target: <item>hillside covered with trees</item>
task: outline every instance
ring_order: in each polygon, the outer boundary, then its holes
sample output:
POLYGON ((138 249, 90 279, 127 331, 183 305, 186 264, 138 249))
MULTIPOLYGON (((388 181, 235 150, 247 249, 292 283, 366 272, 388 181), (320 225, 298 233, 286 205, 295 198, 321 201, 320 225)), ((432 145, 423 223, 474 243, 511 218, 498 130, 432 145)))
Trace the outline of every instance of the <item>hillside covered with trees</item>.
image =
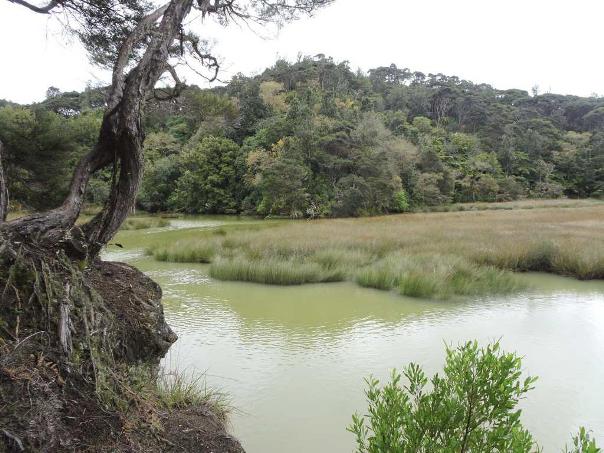
MULTIPOLYGON (((392 65, 371 69, 368 74, 352 71, 347 64, 319 55, 291 63, 281 60, 257 77, 236 76, 227 85, 211 89, 186 88, 177 99, 152 99, 145 112, 145 173, 137 203, 142 210, 194 213, 238 213, 300 217, 374 215, 456 202, 512 200, 521 197, 599 197, 604 195, 604 99, 511 90, 499 90, 485 84, 477 84, 451 76, 415 72, 392 65)), ((0 138, 13 206, 35 209, 59 205, 67 190, 67 183, 77 161, 96 141, 105 103, 102 87, 67 93, 49 88, 46 101, 26 107, 0 100, 0 138)), ((100 204, 108 194, 113 173, 109 168, 93 178, 87 195, 89 203, 100 204)))

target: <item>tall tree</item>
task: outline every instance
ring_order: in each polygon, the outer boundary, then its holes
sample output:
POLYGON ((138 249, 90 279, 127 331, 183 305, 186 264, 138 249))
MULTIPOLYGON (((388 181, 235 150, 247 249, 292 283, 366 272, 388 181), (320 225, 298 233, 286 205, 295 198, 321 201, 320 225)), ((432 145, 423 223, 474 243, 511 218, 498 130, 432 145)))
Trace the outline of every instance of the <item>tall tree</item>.
POLYGON ((98 140, 92 150, 81 159, 74 172, 68 195, 60 207, 48 211, 34 214, 3 224, 2 229, 10 234, 27 237, 38 236, 53 244, 62 241, 74 226, 81 209, 87 185, 92 175, 103 168, 113 165, 113 179, 110 195, 102 211, 81 228, 88 257, 94 257, 117 231, 134 205, 142 174, 142 144, 144 136, 141 119, 141 113, 146 100, 152 97, 167 98, 177 95, 183 86, 172 63, 174 59, 190 57, 213 72, 209 77, 211 81, 216 77, 219 66, 216 58, 206 51, 203 41, 182 24, 192 10, 200 11, 203 18, 212 17, 224 24, 239 20, 266 23, 292 20, 304 13, 311 13, 318 7, 328 4, 330 0, 174 0, 152 11, 144 0, 101 0, 91 3, 85 0, 51 0, 47 5, 39 6, 23 0, 8 0, 41 14, 61 14, 72 16, 77 25, 71 29, 82 41, 91 54, 93 61, 113 68, 112 79, 98 140), (175 85, 171 90, 156 89, 157 81, 165 74, 169 74, 175 85))

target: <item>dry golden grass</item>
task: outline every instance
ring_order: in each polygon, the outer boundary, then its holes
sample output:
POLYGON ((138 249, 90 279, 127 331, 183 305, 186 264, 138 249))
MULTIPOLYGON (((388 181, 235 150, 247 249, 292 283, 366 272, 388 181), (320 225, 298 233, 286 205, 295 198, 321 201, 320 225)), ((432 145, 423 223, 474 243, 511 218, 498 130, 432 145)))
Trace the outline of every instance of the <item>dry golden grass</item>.
POLYGON ((589 207, 601 205, 603 201, 596 199, 580 199, 559 198, 555 199, 527 199, 504 202, 481 202, 459 203, 448 205, 443 205, 432 207, 427 207, 426 210, 432 212, 438 211, 441 212, 467 211, 476 210, 500 210, 523 209, 558 208, 566 208, 589 207))
POLYGON ((533 208, 535 202, 525 202, 520 209, 496 209, 442 213, 408 214, 370 218, 283 222, 273 228, 221 230, 220 234, 206 232, 166 246, 164 255, 157 258, 172 261, 186 261, 192 250, 203 248, 212 250, 210 274, 218 279, 251 281, 270 284, 294 284, 349 279, 363 286, 396 291, 408 296, 446 298, 454 296, 509 292, 518 288, 518 282, 509 271, 544 271, 586 279, 604 279, 604 203, 589 201, 564 210, 559 205, 533 208))
POLYGON ((228 248, 244 248, 261 256, 268 254, 295 255, 305 255, 332 250, 382 255, 399 251, 405 254, 450 254, 472 258, 478 255, 495 250, 519 255, 536 244, 548 242, 576 256, 604 256, 604 203, 585 208, 563 209, 551 208, 528 210, 513 210, 442 213, 412 214, 355 219, 338 219, 292 222, 270 230, 240 231, 233 237, 229 237, 228 248))

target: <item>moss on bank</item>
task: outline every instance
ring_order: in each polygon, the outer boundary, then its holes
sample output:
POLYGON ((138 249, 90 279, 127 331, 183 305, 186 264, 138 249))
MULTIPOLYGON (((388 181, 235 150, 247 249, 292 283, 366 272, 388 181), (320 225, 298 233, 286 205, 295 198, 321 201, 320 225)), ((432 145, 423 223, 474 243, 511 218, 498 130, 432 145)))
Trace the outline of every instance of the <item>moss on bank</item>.
POLYGON ((2 241, 0 245, 0 289, 3 298, 0 307, 0 408, 0 451, 125 451, 132 452, 197 451, 242 452, 240 444, 226 433, 224 407, 213 393, 204 391, 181 376, 158 379, 158 362, 176 338, 164 320, 159 286, 136 269, 121 263, 97 262, 89 266, 72 260, 61 251, 47 253, 32 244, 19 244, 2 241))

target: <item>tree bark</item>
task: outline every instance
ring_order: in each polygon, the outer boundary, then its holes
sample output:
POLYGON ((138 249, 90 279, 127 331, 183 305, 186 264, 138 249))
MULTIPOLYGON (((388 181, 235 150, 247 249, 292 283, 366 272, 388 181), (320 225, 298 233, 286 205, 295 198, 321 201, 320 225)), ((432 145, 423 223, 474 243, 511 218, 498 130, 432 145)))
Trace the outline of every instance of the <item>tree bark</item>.
POLYGON ((8 211, 9 196, 2 161, 3 145, 0 140, 0 223, 5 222, 7 217, 8 211))
MULTIPOLYGON (((116 72, 121 71, 119 58, 114 73, 114 87, 117 92, 122 91, 119 102, 115 109, 116 119, 113 148, 119 160, 119 176, 114 183, 110 196, 103 210, 83 227, 91 254, 95 256, 106 243, 112 238, 134 206, 142 175, 143 165, 142 145, 144 137, 141 121, 141 109, 149 91, 152 90, 160 76, 166 71, 170 46, 180 31, 180 25, 190 10, 193 0, 172 0, 165 9, 159 28, 153 35, 145 53, 137 66, 129 72, 123 83, 116 76, 116 72)), ((112 97, 118 98, 119 93, 112 93, 112 97)), ((142 28, 134 33, 144 31, 144 22, 142 28)), ((132 47, 134 41, 125 44, 132 47)), ((156 17, 153 13, 147 17, 156 17)))
POLYGON ((148 93, 155 85, 160 76, 166 71, 169 54, 169 48, 178 34, 182 22, 191 9, 192 0, 171 0, 169 4, 161 7, 144 18, 123 43, 114 68, 112 82, 107 105, 96 146, 80 160, 74 171, 68 195, 60 207, 46 212, 33 214, 2 225, 4 231, 27 238, 36 235, 52 243, 59 243, 74 226, 81 210, 87 185, 93 174, 112 163, 116 171, 110 195, 101 212, 83 226, 89 258, 95 258, 102 248, 116 233, 134 205, 141 179, 143 166, 142 145, 144 137, 141 121, 141 111, 148 93), (134 67, 125 73, 131 50, 151 33, 151 37, 143 55, 134 67), (159 17, 161 21, 157 27, 153 28, 159 17))

